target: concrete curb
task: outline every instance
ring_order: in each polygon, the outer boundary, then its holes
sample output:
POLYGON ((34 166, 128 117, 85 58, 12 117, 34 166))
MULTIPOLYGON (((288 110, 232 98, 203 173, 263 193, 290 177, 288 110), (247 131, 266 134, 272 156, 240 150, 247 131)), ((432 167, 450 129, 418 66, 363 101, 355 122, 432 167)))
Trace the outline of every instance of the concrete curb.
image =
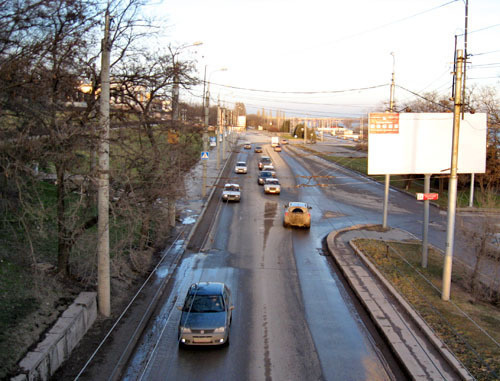
MULTIPOLYGON (((421 331, 446 361, 459 375, 462 380, 472 380, 474 379, 463 365, 453 354, 443 342, 438 338, 434 332, 421 317, 385 278, 380 272, 359 249, 352 241, 348 241, 350 245, 359 257, 363 263, 378 280, 382 283, 385 288, 397 301, 400 306, 418 327, 421 331)), ((327 237, 327 245, 330 253, 345 276, 346 274, 341 264, 334 253, 336 244, 335 243, 337 236, 345 232, 359 229, 372 227, 377 225, 357 225, 329 233, 327 237)), ((359 299, 363 304, 371 317, 372 321, 376 324, 380 331, 384 336, 386 340, 393 350, 397 355, 396 347, 390 341, 367 304, 365 304, 360 296, 359 290, 347 279, 350 285, 355 292, 359 299)), ((400 362, 405 366, 404 360, 400 362)))

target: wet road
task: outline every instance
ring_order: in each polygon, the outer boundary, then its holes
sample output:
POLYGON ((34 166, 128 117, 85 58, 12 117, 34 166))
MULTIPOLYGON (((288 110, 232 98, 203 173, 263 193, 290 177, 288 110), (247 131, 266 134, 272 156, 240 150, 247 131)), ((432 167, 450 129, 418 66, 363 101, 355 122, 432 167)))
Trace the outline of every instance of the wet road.
MULTIPOLYGON (((267 144, 264 152, 272 157, 282 188, 281 195, 265 195, 261 186, 257 185, 257 162, 260 155, 243 149, 236 160, 247 160, 249 170, 247 175, 232 175, 242 188, 241 203, 219 203, 217 212, 207 217, 212 223, 211 235, 200 251, 185 253, 159 310, 133 356, 124 376, 126 380, 178 380, 384 380, 392 378, 387 361, 367 328, 328 258, 322 252, 322 239, 333 230, 361 223, 380 223, 383 187, 341 168, 329 166, 306 155, 296 155, 289 146, 281 153, 274 153, 267 144), (177 328, 181 313, 175 307, 180 305, 190 284, 199 281, 217 281, 227 283, 232 290, 235 307, 231 332, 231 345, 227 348, 210 348, 178 349, 177 328), (311 231, 282 228, 283 206, 287 201, 304 201, 313 206, 311 231)), ((412 215, 422 209, 407 196, 397 194, 392 201, 390 212, 396 223, 418 229, 418 223, 412 215)))

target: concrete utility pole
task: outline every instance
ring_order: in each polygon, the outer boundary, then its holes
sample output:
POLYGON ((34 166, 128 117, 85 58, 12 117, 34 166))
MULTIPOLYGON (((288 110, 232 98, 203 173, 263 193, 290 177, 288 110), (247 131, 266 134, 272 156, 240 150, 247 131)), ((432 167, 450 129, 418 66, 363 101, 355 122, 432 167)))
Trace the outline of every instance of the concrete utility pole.
MULTIPOLYGON (((207 176, 207 160, 202 160, 203 162, 203 166, 202 171, 203 169, 202 180, 202 197, 206 196, 207 176)), ((203 150, 204 152, 208 152, 208 134, 206 130, 203 133, 202 139, 203 145, 203 150)))
POLYGON ((222 133, 222 126, 223 122, 222 113, 222 109, 220 106, 220 101, 218 102, 217 111, 217 117, 216 138, 216 144, 217 142, 216 149, 217 162, 216 169, 219 170, 220 168, 220 158, 221 154, 220 150, 219 137, 222 133))
POLYGON ((172 127, 175 127, 177 120, 178 122, 179 116, 179 81, 178 64, 175 60, 175 55, 174 57, 173 69, 174 71, 173 83, 172 94, 172 127))
MULTIPOLYGON (((385 178, 384 198, 383 215, 383 229, 387 228, 388 203, 389 196, 390 180, 390 175, 386 173, 385 178)), ((393 67, 391 84, 390 91, 390 103, 389 112, 393 113, 394 109, 394 101, 395 79, 395 59, 394 52, 390 52, 393 58, 393 67)))
POLYGON ((110 119, 110 54, 111 48, 109 40, 109 31, 110 19, 109 12, 107 9, 105 17, 105 31, 102 46, 101 81, 100 111, 101 128, 99 135, 99 143, 98 154, 99 158, 98 171, 99 176, 98 183, 98 243, 97 247, 98 261, 98 301, 99 311, 104 317, 109 317, 111 312, 110 301, 110 274, 109 251, 109 141, 110 119))
POLYGON ((452 151, 450 177, 448 193, 448 204, 447 227, 445 254, 443 270, 443 279, 442 300, 447 301, 450 299, 453 252, 455 225, 456 204, 457 194, 457 170, 458 158, 459 136, 460 122, 462 103, 462 84, 463 66, 464 58, 462 50, 457 50, 457 67, 455 75, 454 117, 453 132, 452 151))

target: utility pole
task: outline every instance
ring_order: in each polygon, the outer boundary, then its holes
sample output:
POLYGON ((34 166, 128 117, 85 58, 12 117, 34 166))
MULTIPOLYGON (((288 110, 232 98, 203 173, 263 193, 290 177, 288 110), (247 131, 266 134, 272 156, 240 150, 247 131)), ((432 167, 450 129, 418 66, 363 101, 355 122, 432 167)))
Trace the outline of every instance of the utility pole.
POLYGON ((172 127, 175 127, 179 118, 179 81, 178 64, 175 60, 175 55, 174 57, 173 69, 174 71, 173 83, 172 94, 172 127))
POLYGON ((111 48, 109 40, 110 17, 108 8, 105 15, 105 26, 104 37, 102 41, 101 86, 100 107, 100 111, 101 128, 99 132, 98 165, 98 241, 97 249, 98 259, 98 301, 99 311, 104 317, 109 317, 111 312, 110 301, 110 274, 109 251, 109 141, 110 119, 110 54, 111 48))
MULTIPOLYGON (((204 94, 205 104, 204 102, 205 114, 205 127, 202 138, 203 144, 203 151, 206 152, 208 151, 208 137, 209 113, 209 86, 207 83, 207 89, 204 94)), ((202 197, 206 197, 207 170, 207 161, 203 159, 202 178, 202 197)), ((205 69, 206 71, 206 66, 205 69)))
POLYGON ((216 149, 217 155, 216 153, 217 158, 217 162, 216 169, 219 170, 220 168, 220 158, 221 154, 220 150, 221 146, 219 143, 219 137, 221 136, 222 132, 222 126, 223 122, 222 113, 222 109, 220 106, 220 101, 218 101, 217 112, 217 117, 216 138, 216 149))
MULTIPOLYGON (((384 196, 383 215, 383 222, 382 226, 385 230, 387 227, 388 203, 389 196, 390 180, 390 175, 386 173, 385 178, 384 196)), ((390 103, 389 112, 393 113, 394 109, 394 101, 395 79, 395 61, 394 52, 390 52, 393 57, 393 67, 391 83, 390 92, 390 103)))
POLYGON ((462 81, 464 57, 462 50, 457 50, 457 67, 455 75, 454 114, 452 150, 450 177, 448 193, 448 204, 447 227, 445 254, 443 270, 443 279, 442 300, 447 301, 450 299, 453 252, 455 225, 456 204, 457 192, 457 168, 458 158, 459 136, 460 122, 462 103, 462 81))

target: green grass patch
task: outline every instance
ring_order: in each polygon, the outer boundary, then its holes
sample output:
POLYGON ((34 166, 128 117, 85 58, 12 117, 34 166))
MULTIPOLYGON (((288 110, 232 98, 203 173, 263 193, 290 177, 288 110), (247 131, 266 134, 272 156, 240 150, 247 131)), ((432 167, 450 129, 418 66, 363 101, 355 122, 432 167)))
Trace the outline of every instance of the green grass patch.
POLYGON ((441 300, 443 256, 432 249, 429 249, 428 268, 424 269, 420 267, 422 244, 385 242, 377 240, 359 239, 354 242, 361 250, 377 267, 382 273, 415 309, 469 370, 474 377, 479 380, 496 380, 500 374, 500 348, 469 319, 465 317, 464 312, 495 340, 500 342, 500 309, 493 305, 476 301, 464 286, 468 280, 465 270, 455 263, 452 278, 451 301, 447 302, 441 300))
POLYGON ((32 295, 31 283, 29 274, 20 266, 7 260, 3 259, 0 262, 0 342, 9 329, 14 326, 18 320, 37 309, 39 302, 32 295))

